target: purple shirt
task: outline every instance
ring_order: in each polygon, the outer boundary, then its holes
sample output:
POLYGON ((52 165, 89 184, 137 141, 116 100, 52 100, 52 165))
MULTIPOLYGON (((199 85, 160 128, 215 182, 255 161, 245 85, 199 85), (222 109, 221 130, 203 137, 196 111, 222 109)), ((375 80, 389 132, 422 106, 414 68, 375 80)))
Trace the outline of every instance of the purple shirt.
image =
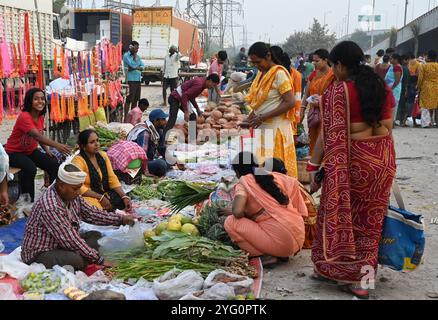
POLYGON ((182 93, 181 97, 175 89, 171 95, 177 100, 181 103, 181 108, 183 112, 188 111, 188 102, 191 102, 196 109, 198 109, 198 106, 196 102, 196 98, 201 95, 203 91, 207 88, 206 83, 207 79, 204 77, 197 77, 193 79, 186 82, 181 85, 182 93))

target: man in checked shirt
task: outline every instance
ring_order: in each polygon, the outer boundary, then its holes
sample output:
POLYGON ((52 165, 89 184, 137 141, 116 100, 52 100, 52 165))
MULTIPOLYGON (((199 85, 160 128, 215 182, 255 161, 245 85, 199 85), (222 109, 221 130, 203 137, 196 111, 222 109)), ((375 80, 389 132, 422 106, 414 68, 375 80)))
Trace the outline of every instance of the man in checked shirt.
POLYGON ((79 231, 79 226, 81 221, 100 226, 134 225, 134 217, 126 216, 102 211, 86 203, 80 195, 80 190, 87 175, 74 165, 64 163, 59 169, 57 180, 35 204, 32 209, 31 217, 27 223, 22 248, 22 259, 26 264, 40 263, 50 270, 54 265, 65 266, 70 266, 77 270, 84 270, 90 264, 104 265, 104 259, 99 254, 99 246, 97 241, 101 238, 101 234, 97 232, 91 232, 81 235, 79 231))

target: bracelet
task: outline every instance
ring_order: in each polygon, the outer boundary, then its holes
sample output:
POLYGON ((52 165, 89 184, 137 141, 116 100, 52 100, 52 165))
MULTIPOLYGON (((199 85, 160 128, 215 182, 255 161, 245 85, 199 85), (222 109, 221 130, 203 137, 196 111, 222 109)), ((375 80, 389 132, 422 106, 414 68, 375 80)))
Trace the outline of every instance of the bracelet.
POLYGON ((307 165, 306 170, 309 174, 310 173, 318 172, 321 166, 319 165, 317 165, 313 164, 309 161, 307 165))
POLYGON ((128 196, 124 196, 121 198, 122 200, 127 199, 131 200, 132 199, 128 196))
POLYGON ((105 196, 105 194, 103 195, 102 196, 99 201, 99 203, 101 203, 105 196))

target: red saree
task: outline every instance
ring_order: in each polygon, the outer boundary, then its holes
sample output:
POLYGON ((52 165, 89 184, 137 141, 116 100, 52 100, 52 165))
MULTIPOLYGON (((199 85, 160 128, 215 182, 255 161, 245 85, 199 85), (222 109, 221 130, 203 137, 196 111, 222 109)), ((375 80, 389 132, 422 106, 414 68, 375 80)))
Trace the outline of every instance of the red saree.
POLYGON ((377 271, 378 263, 378 250, 385 216, 388 206, 392 184, 396 174, 395 151, 392 136, 377 137, 361 140, 350 140, 350 121, 348 91, 346 84, 342 82, 332 84, 323 96, 324 112, 323 116, 324 156, 325 177, 317 223, 317 232, 312 251, 312 260, 315 265, 315 271, 324 277, 343 283, 359 284, 364 276, 370 279, 369 269, 363 267, 370 267, 377 271))

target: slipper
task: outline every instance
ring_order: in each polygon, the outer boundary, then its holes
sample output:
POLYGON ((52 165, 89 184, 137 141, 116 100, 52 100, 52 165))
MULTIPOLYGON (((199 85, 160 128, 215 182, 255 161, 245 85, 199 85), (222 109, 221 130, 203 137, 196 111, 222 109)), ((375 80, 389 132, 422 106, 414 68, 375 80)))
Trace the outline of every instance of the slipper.
POLYGON ((347 293, 354 295, 357 298, 361 300, 369 300, 370 296, 369 295, 369 291, 364 289, 358 288, 356 288, 352 285, 342 285, 338 287, 344 292, 347 293))
POLYGON ((324 277, 316 273, 315 272, 312 276, 311 274, 311 279, 316 281, 325 283, 329 284, 338 285, 338 282, 335 281, 324 277))
POLYGON ((267 268, 268 267, 272 267, 277 265, 278 263, 278 259, 276 257, 268 256, 262 256, 261 259, 263 267, 267 268))

